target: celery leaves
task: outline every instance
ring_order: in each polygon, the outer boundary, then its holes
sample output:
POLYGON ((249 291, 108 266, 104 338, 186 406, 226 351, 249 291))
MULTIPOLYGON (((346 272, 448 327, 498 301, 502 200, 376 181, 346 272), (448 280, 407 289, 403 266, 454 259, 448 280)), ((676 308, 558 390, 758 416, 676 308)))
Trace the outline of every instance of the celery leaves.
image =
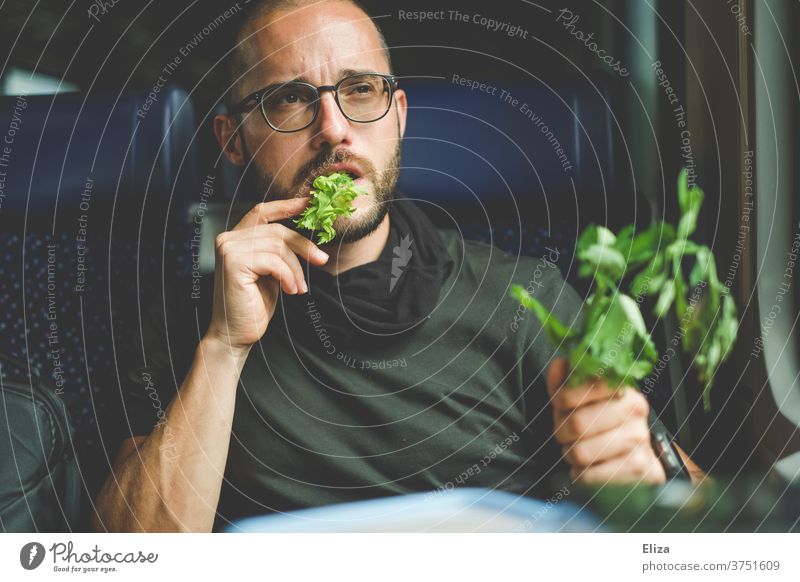
POLYGON ((331 242, 337 234, 332 225, 338 216, 348 216, 355 212, 351 202, 359 195, 366 194, 363 189, 355 186, 353 179, 347 173, 335 172, 330 174, 317 177, 314 181, 309 205, 304 211, 294 222, 301 228, 317 232, 318 244, 325 244, 331 242))

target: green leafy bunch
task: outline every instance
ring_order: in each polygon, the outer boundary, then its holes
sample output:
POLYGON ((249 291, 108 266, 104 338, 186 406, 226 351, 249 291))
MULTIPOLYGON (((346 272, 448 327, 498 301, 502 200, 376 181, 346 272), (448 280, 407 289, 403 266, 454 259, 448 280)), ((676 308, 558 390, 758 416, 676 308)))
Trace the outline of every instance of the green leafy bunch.
POLYGON ((671 342, 693 357, 693 364, 703 385, 704 409, 710 410, 710 392, 717 369, 731 353, 738 327, 736 306, 728 288, 719 281, 714 256, 709 248, 692 242, 689 238, 695 231, 705 193, 697 186, 689 187, 687 171, 683 169, 678 178, 678 200, 681 216, 676 228, 662 220, 637 234, 632 224, 615 234, 605 227, 593 225, 586 228, 577 241, 578 276, 594 278, 593 290, 586 301, 583 322, 579 329, 566 326, 520 285, 513 285, 511 295, 538 317, 550 342, 567 356, 571 370, 568 386, 576 386, 601 377, 612 389, 634 385, 651 373, 659 355, 638 306, 646 297, 654 300, 653 313, 658 320, 666 317, 672 307, 678 322, 678 330, 671 342), (687 283, 683 268, 694 259, 687 283))
POLYGON ((335 172, 330 174, 317 177, 314 181, 309 205, 304 211, 294 222, 301 228, 318 232, 318 244, 325 244, 331 242, 336 235, 333 223, 338 216, 348 216, 355 212, 351 202, 359 195, 366 194, 364 190, 356 186, 352 177, 345 173, 335 172))

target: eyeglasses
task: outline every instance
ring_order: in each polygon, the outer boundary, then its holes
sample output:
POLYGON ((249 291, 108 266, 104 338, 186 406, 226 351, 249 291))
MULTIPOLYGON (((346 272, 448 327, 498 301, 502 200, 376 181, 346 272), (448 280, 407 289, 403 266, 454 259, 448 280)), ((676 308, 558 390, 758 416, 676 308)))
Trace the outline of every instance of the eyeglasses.
POLYGON ((342 113, 348 120, 358 123, 367 123, 376 121, 382 118, 388 113, 397 84, 396 76, 373 73, 365 73, 347 76, 334 85, 316 87, 308 83, 297 81, 273 85, 252 93, 231 109, 232 114, 243 113, 249 104, 254 101, 259 105, 264 119, 273 130, 286 133, 299 131, 313 124, 319 112, 322 91, 333 91, 337 105, 342 113))

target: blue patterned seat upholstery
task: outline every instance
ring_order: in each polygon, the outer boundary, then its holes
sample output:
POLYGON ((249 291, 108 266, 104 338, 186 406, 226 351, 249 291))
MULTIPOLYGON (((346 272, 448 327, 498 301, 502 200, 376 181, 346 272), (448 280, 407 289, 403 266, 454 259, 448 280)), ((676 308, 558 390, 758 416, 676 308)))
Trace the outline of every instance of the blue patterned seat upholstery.
MULTIPOLYGON (((188 240, 182 225, 189 197, 197 194, 197 163, 193 144, 196 126, 192 106, 185 91, 168 86, 145 111, 146 93, 100 96, 65 94, 26 97, 9 157, 0 221, 0 352, 28 361, 63 399, 76 424, 75 442, 87 503, 106 476, 121 435, 117 425, 119 417, 118 380, 120 360, 136 348, 139 307, 162 291, 164 282, 188 267, 188 240)), ((4 97, 0 99, 0 118, 6 120, 19 111, 20 97, 4 97)))

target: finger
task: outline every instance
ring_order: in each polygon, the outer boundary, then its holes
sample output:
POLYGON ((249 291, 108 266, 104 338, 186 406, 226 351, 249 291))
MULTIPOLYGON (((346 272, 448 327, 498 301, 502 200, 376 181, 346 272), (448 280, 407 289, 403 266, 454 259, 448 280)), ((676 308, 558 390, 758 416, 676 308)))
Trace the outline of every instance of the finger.
POLYGON ((562 388, 567 377, 568 371, 568 363, 566 358, 560 357, 552 360, 547 372, 547 386, 549 395, 552 398, 557 391, 562 388))
POLYGON ((649 406, 645 398, 639 392, 632 390, 627 390, 623 398, 614 398, 588 404, 575 409, 567 410, 554 409, 554 435, 557 441, 564 445, 602 433, 622 425, 633 420, 640 420, 646 418, 649 411, 649 406))
POLYGON ((662 466, 652 451, 642 446, 626 454, 604 462, 586 467, 573 467, 569 473, 572 478, 587 484, 598 485, 609 483, 620 483, 653 484, 662 483, 667 479, 662 466))
POLYGON ((295 278, 296 287, 299 293, 303 294, 308 292, 308 287, 305 278, 303 268, 296 254, 282 241, 281 242, 282 247, 280 250, 279 255, 289 266, 294 274, 295 278))
POLYGON ((315 243, 292 229, 281 224, 270 225, 281 237, 295 254, 311 263, 319 266, 324 264, 328 261, 329 257, 328 253, 319 248, 315 243))
POLYGON ((626 388, 611 388, 604 380, 594 378, 589 383, 576 386, 563 386, 555 390, 552 396, 551 402, 554 408, 569 410, 577 408, 595 402, 600 402, 619 397, 630 391, 626 388))
POLYGON ((257 284, 261 293, 262 300, 268 305, 276 305, 279 292, 280 284, 275 278, 269 277, 262 277, 258 279, 257 284))
POLYGON ((310 197, 302 197, 283 200, 278 200, 257 204, 248 212, 232 230, 240 230, 253 227, 259 224, 263 224, 286 219, 300 214, 308 204, 310 197))
POLYGON ((589 438, 580 439, 564 446, 562 450, 564 459, 575 467, 587 467, 591 465, 598 464, 623 455, 640 446, 650 446, 650 433, 643 419, 639 422, 627 423, 589 438))
POLYGON ((237 261, 240 261, 241 268, 245 268, 256 276, 267 276, 272 277, 278 280, 284 292, 291 295, 297 294, 299 290, 297 286, 295 275, 290 266, 277 254, 264 252, 258 252, 243 256, 237 257, 237 261))
POLYGON ((225 253, 234 254, 245 257, 257 253, 270 253, 278 255, 293 271, 297 289, 302 293, 308 292, 303 269, 297 256, 285 241, 275 236, 264 235, 262 227, 270 228, 277 225, 263 225, 259 227, 254 227, 238 234, 238 239, 235 234, 225 241, 225 253), (256 234, 258 230, 262 230, 262 235, 256 234))
POLYGON ((262 224, 226 233, 225 237, 226 241, 246 241, 253 246, 253 250, 276 250, 271 241, 278 241, 288 246, 291 251, 311 263, 318 266, 325 264, 330 256, 311 241, 292 229, 277 223, 270 224, 262 224))

